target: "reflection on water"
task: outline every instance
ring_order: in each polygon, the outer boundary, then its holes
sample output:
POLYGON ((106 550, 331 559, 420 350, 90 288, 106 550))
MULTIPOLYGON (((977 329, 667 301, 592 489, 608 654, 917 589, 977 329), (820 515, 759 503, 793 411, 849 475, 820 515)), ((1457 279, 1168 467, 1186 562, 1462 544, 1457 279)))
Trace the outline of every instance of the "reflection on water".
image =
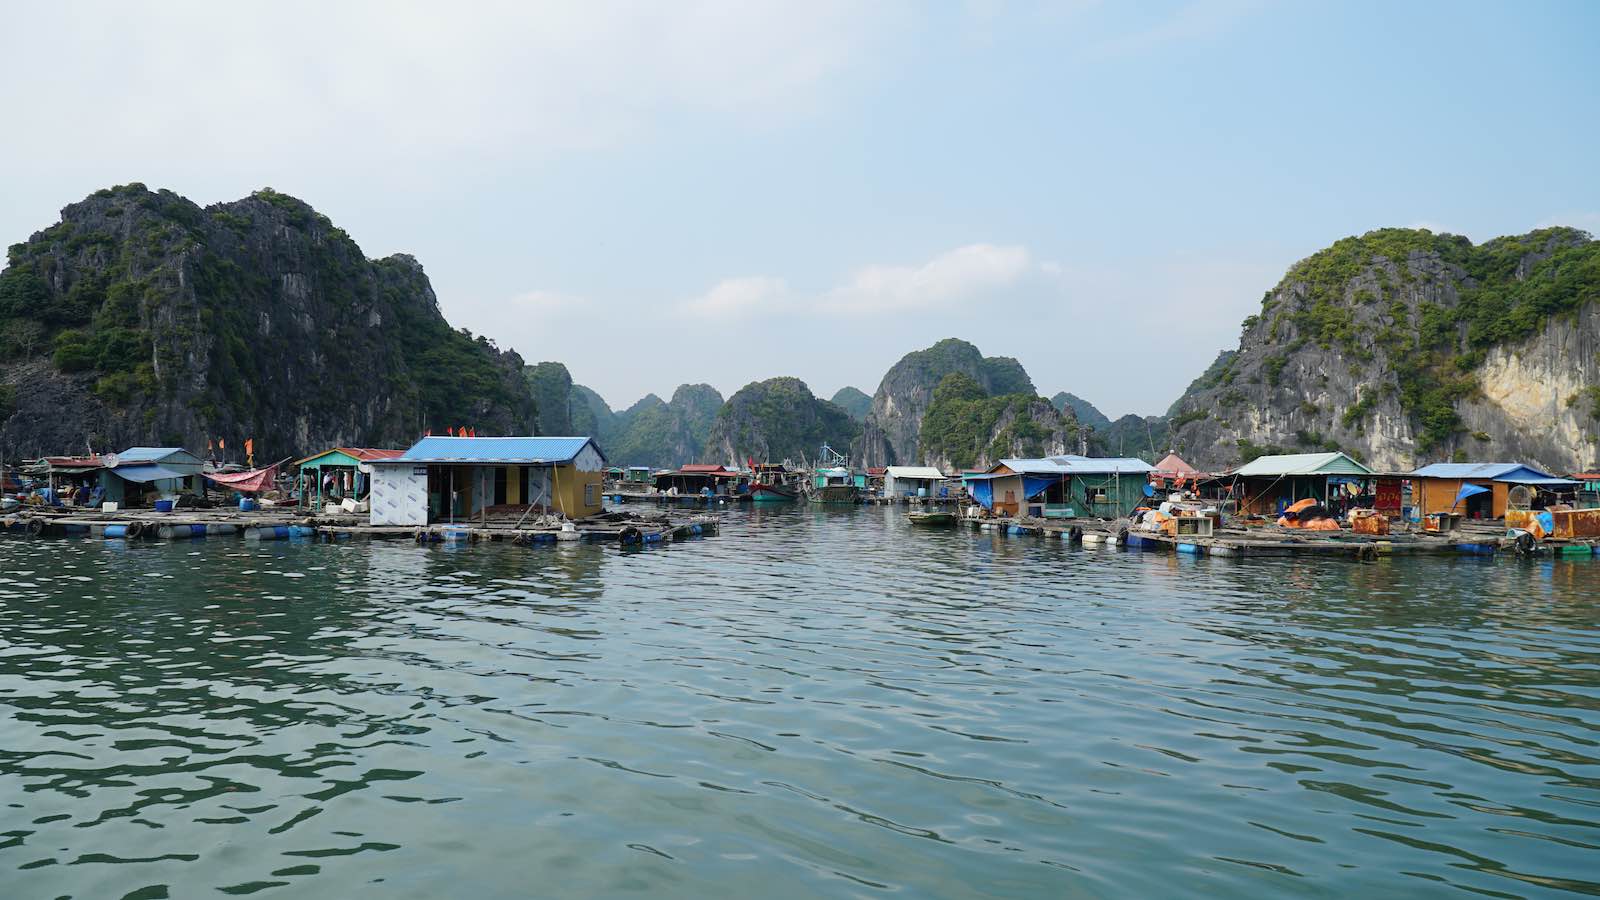
POLYGON ((407 545, 0 541, 0 881, 9 897, 178 897, 212 893, 508 897, 529 895, 803 896, 894 892, 951 896, 1347 895, 1600 893, 1600 655, 1594 562, 1225 560, 1072 548, 1040 538, 911 529, 896 510, 798 507, 730 512, 722 538, 639 552, 587 546, 430 548, 407 545))

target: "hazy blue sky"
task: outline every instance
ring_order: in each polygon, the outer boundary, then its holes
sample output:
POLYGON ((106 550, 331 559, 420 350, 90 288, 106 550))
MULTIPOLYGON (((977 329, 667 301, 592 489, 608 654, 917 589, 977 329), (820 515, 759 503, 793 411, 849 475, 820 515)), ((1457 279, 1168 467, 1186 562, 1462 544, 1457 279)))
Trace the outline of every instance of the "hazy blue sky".
POLYGON ((58 209, 104 185, 138 180, 211 204, 267 185, 303 197, 349 231, 371 257, 408 251, 428 269, 446 317, 534 360, 558 359, 618 407, 686 381, 708 381, 727 393, 759 377, 800 375, 823 397, 847 383, 870 392, 901 354, 952 334, 1023 362, 1044 394, 1070 389, 1113 413, 1161 411, 1223 346, 1289 264, 1340 237, 1387 225, 1417 225, 1484 238, 1559 222, 1599 231, 1600 3, 829 3, 808 3, 332 4, 34 4, 11 7, 0 35, 2 238, 8 244, 56 221, 58 209))

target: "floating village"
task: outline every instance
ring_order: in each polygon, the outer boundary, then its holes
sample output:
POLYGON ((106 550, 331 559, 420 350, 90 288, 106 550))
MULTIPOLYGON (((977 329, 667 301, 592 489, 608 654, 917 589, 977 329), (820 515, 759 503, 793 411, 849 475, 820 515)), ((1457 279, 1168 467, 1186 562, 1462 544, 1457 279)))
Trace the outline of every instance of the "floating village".
POLYGON ((171 540, 216 537, 268 540, 404 539, 421 543, 503 541, 524 545, 579 541, 642 547, 717 535, 729 504, 904 504, 908 523, 919 528, 961 528, 1036 536, 1094 546, 1221 556, 1324 555, 1368 559, 1383 555, 1424 553, 1586 556, 1600 554, 1600 472, 1555 475, 1523 463, 1433 463, 1408 472, 1376 472, 1341 451, 1261 456, 1227 472, 1200 472, 1173 453, 1154 465, 1139 459, 1072 455, 1002 460, 985 470, 950 473, 928 466, 858 467, 826 445, 816 463, 690 464, 671 470, 611 466, 592 437, 496 436, 425 436, 407 449, 334 447, 304 458, 259 467, 222 463, 179 447, 138 447, 102 455, 48 457, 0 467, 0 531, 12 535, 171 540))

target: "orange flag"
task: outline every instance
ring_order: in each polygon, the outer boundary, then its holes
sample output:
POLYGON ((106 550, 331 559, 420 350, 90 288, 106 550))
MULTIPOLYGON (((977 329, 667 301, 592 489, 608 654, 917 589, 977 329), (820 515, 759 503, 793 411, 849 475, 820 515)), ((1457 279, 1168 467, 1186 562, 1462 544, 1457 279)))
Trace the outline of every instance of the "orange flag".
POLYGON ((220 439, 219 437, 218 442, 219 449, 226 450, 226 444, 225 439, 220 439))

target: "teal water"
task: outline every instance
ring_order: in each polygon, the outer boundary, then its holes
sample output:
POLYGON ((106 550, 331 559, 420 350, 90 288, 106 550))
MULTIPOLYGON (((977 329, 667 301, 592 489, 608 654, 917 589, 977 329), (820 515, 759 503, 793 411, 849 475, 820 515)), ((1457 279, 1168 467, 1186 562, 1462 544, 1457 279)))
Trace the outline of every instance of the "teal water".
POLYGON ((1068 548, 1039 538, 911 530, 897 510, 798 508, 729 513, 722 537, 640 552, 590 546, 419 548, 409 544, 135 543, 0 538, 0 895, 9 898, 191 897, 224 894, 343 897, 730 896, 1150 897, 1155 896, 1526 896, 1600 892, 1600 563, 1461 559, 1245 561, 1068 548))

